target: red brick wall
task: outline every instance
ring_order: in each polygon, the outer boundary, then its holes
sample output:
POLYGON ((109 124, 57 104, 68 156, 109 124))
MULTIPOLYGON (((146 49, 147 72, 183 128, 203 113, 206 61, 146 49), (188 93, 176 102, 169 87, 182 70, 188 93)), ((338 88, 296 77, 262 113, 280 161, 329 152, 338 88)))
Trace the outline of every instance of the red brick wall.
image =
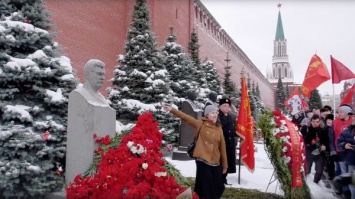
MULTIPOLYGON (((118 54, 124 54, 124 47, 126 39, 126 35, 132 19, 131 15, 135 1, 129 0, 44 0, 46 7, 52 14, 51 18, 55 26, 54 30, 57 34, 56 41, 63 46, 63 54, 70 58, 79 78, 83 83, 83 74, 82 70, 84 65, 89 59, 94 58, 102 60, 106 65, 107 80, 113 77, 113 68, 118 65, 117 58, 118 54)), ((174 26, 174 35, 177 35, 177 42, 183 46, 186 53, 188 52, 187 46, 190 38, 190 34, 194 28, 198 34, 199 38, 200 50, 200 56, 202 60, 206 57, 213 61, 222 77, 223 77, 227 49, 234 45, 234 51, 230 53, 233 76, 233 80, 240 86, 240 73, 243 67, 249 75, 251 79, 259 83, 262 99, 267 107, 274 108, 274 91, 272 87, 244 54, 236 45, 224 31, 222 31, 225 36, 217 37, 216 30, 212 34, 211 26, 208 28, 196 18, 196 10, 201 10, 203 14, 208 12, 199 1, 189 0, 147 0, 151 18, 151 29, 155 34, 157 38, 157 47, 160 48, 164 45, 166 38, 170 33, 169 27, 174 26)), ((105 95, 105 88, 112 86, 108 81, 104 85, 102 91, 105 95)), ((210 22, 213 23, 213 17, 209 15, 210 22)))
MULTIPOLYGON (((106 65, 107 80, 113 77, 113 68, 118 64, 116 60, 119 53, 123 53, 123 46, 125 41, 125 37, 130 20, 130 14, 127 10, 131 11, 130 1, 100 0, 64 0, 60 1, 56 0, 45 0, 45 4, 52 15, 51 18, 55 26, 54 30, 57 34, 56 41, 63 46, 63 54, 67 56, 71 59, 73 67, 77 70, 77 75, 83 83, 83 67, 88 60, 94 58, 102 60, 106 65)), ((106 82, 103 87, 111 86, 109 82, 106 82)), ((101 92, 105 93, 104 88, 101 92)))

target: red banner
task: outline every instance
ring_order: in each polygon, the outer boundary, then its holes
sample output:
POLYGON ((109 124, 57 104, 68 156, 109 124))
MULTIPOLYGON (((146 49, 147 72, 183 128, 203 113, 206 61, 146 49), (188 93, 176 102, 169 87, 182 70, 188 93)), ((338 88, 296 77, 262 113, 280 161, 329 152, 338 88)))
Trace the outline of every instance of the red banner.
POLYGON ((331 56, 330 57, 331 61, 331 65, 332 81, 333 84, 340 83, 340 81, 350 79, 355 78, 355 74, 352 71, 339 61, 335 59, 331 56))
POLYGON ((353 84, 353 85, 349 90, 345 97, 343 99, 341 103, 340 104, 340 105, 345 104, 351 104, 353 98, 354 92, 355 86, 354 88, 355 84, 353 84))
POLYGON ((292 164, 292 169, 291 167, 292 173, 292 187, 301 187, 302 185, 301 169, 302 161, 302 155, 300 143, 300 137, 298 133, 295 129, 293 123, 286 119, 286 124, 290 134, 291 142, 292 160, 291 158, 292 164))
POLYGON ((254 148, 253 135, 253 120, 251 115, 250 104, 248 93, 247 85, 246 84, 245 77, 243 74, 242 79, 242 90, 240 108, 238 114, 238 122, 236 126, 237 133, 241 139, 240 149, 241 157, 241 162, 250 172, 254 172, 255 168, 254 148))
POLYGON ((324 82, 330 79, 330 75, 328 70, 326 66, 322 60, 315 54, 316 55, 313 55, 309 64, 303 83, 301 87, 301 91, 304 97, 310 98, 311 94, 311 92, 324 82))

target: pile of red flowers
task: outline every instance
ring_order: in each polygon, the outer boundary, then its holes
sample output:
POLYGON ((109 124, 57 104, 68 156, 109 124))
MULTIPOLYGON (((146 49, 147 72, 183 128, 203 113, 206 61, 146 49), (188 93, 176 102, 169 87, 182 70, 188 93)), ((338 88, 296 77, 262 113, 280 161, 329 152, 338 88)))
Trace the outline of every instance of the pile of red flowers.
MULTIPOLYGON (((153 121, 153 114, 150 112, 139 116, 136 126, 133 128, 131 133, 123 137, 120 145, 116 148, 111 148, 105 153, 100 150, 95 151, 101 154, 101 161, 97 166, 98 172, 92 176, 84 178, 80 175, 76 176, 74 180, 66 189, 67 199, 94 199, 105 198, 109 199, 132 198, 141 198, 162 199, 174 198, 187 189, 177 184, 174 178, 167 175, 162 154, 160 152, 162 145, 162 138, 163 134, 158 130, 158 123, 153 121)), ((106 145, 110 143, 106 138, 96 138, 96 141, 106 145)), ((194 192, 193 198, 199 198, 194 192)))
MULTIPOLYGON (((286 124, 286 120, 289 120, 278 110, 274 110, 273 113, 274 117, 275 127, 272 132, 276 139, 281 140, 283 144, 283 149, 282 147, 281 155, 285 164, 287 164, 291 169, 292 167, 292 149, 291 138, 289 130, 287 125, 286 124)), ((305 165, 305 152, 304 141, 302 135, 299 131, 298 127, 292 123, 291 124, 292 126, 298 134, 299 135, 300 149, 300 157, 299 157, 302 163, 301 169, 304 169, 305 165)))

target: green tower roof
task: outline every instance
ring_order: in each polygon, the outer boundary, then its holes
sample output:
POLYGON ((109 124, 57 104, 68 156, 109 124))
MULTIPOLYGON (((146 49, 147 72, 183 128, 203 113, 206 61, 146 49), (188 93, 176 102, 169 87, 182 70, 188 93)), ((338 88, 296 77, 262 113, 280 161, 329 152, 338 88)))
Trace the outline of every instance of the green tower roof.
POLYGON ((282 22, 280 10, 278 14, 278 19, 276 33, 275 40, 283 40, 285 39, 284 34, 282 22))

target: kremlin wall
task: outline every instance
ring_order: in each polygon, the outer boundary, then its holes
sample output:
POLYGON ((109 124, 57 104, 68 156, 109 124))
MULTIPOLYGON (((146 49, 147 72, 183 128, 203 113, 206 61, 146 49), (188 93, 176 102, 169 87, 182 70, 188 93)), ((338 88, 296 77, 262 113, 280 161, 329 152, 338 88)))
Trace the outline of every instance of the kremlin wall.
MULTIPOLYGON (((102 60, 106 65, 106 69, 107 79, 112 78, 114 67, 118 65, 117 59, 119 54, 125 54, 124 48, 126 39, 126 34, 132 19, 131 15, 135 4, 135 0, 92 0, 88 1, 80 0, 64 0, 60 1, 56 0, 44 0, 47 10, 52 14, 51 19, 54 25, 53 30, 57 35, 55 39, 63 48, 63 54, 70 58, 79 78, 83 83, 83 74, 82 70, 85 64, 89 59, 94 58, 102 60)), ((169 26, 174 26, 174 33, 177 37, 177 43, 183 46, 186 54, 191 32, 194 30, 198 35, 200 47, 200 57, 202 62, 207 56, 209 60, 213 61, 221 77, 224 78, 224 68, 226 65, 227 52, 229 52, 230 65, 232 66, 232 78, 240 89, 240 76, 243 68, 249 76, 259 87, 261 98, 267 108, 275 109, 275 92, 274 88, 243 51, 232 39, 200 1, 201 0, 147 0, 147 4, 150 10, 151 24, 151 30, 157 38, 157 47, 160 48, 165 44, 167 36, 170 34, 169 26)), ((110 82, 105 82, 104 88, 111 86, 110 82)))

